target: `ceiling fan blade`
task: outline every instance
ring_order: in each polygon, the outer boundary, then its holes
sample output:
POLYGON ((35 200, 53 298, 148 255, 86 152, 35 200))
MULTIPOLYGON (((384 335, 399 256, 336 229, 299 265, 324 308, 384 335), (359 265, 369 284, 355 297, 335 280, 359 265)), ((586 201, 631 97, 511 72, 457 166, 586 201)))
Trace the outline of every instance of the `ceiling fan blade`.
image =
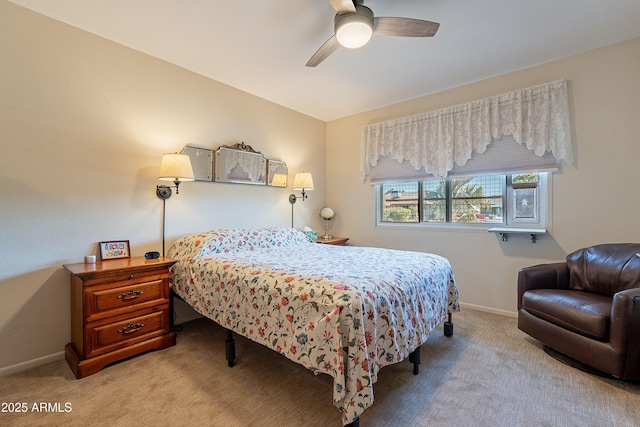
POLYGON ((389 17, 376 17, 374 20, 374 33, 389 36, 418 37, 431 37, 435 35, 440 25, 439 23, 411 18, 389 17))
POLYGON ((352 0, 328 0, 333 9, 339 14, 350 12, 355 13, 356 9, 352 0))
POLYGON ((310 59, 306 64, 307 67, 315 67, 323 61, 340 46, 340 45, 337 39, 334 35, 322 45, 310 59))

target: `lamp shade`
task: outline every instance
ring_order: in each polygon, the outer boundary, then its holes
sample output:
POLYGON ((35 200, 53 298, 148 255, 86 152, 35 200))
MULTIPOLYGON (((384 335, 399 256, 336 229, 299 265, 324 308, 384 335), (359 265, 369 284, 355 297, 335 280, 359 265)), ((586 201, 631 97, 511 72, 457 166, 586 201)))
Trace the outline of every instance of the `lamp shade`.
POLYGON ((319 214, 322 219, 328 221, 334 218, 335 216, 335 211, 329 206, 325 206, 320 210, 319 214))
POLYGON ((335 18, 334 28, 336 38, 340 44, 344 47, 352 49, 358 48, 364 46, 371 38, 373 31, 373 12, 365 6, 356 6, 356 13, 337 14, 335 18))
POLYGON ((296 190, 313 190, 314 186, 312 177, 311 173, 305 172, 296 173, 294 178, 293 189, 296 190))
POLYGON ((159 176, 158 180, 169 181, 194 181, 195 179, 189 155, 185 154, 172 153, 168 154, 164 154, 161 163, 159 176))

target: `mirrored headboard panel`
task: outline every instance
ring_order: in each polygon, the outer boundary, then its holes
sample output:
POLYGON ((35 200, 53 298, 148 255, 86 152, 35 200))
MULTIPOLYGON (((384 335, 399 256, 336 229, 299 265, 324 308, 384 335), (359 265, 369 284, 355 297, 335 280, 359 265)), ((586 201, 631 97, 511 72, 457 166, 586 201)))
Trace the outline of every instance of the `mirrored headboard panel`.
POLYGON ((288 169, 286 163, 282 161, 268 159, 267 164, 267 168, 268 174, 267 185, 278 187, 287 187, 288 173, 288 169))
POLYGON ((267 159, 259 152, 243 142, 234 145, 222 146, 215 150, 186 145, 180 153, 189 155, 196 182, 200 181, 262 185, 278 187, 288 187, 288 169, 286 163, 280 160, 267 159))
POLYGON ((267 161, 261 153, 256 151, 251 147, 242 143, 231 146, 221 146, 215 151, 214 168, 215 182, 235 183, 265 185, 266 181, 267 161))
POLYGON ((194 175, 196 181, 213 181, 213 150, 189 146, 185 146, 182 151, 182 154, 187 154, 189 155, 194 175))

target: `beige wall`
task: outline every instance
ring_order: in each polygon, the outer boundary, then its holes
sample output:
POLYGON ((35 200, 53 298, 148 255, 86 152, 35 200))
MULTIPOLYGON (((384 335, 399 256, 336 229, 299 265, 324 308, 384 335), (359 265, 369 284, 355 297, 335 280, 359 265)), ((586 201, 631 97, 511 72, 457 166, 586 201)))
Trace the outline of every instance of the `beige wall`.
MULTIPOLYGON (((161 200, 155 196, 155 187, 162 153, 180 150, 186 143, 208 148, 244 141, 270 158, 280 158, 289 164, 290 178, 301 169, 313 172, 316 188, 306 202, 295 204, 296 228, 312 223, 325 198, 325 123, 266 101, 0 0, 0 297, 0 369, 23 363, 40 362, 59 356, 70 338, 69 276, 62 264, 81 262, 86 254, 96 254, 96 241, 129 239, 134 256, 161 249, 161 200)), ((167 238, 169 242, 184 234, 218 227, 289 226, 291 220, 290 189, 199 182, 182 184, 180 194, 167 200, 167 238)))
POLYGON ((627 42, 427 96, 328 123, 327 128, 327 187, 328 201, 338 213, 334 234, 350 236, 354 244, 417 250, 437 253, 448 257, 453 266, 462 302, 506 314, 513 314, 516 310, 516 276, 519 268, 539 263, 562 260, 569 253, 581 247, 599 243, 640 241, 638 218, 640 208, 638 162, 640 158, 640 38, 627 42), (370 123, 442 108, 557 79, 568 79, 576 145, 576 162, 573 166, 563 165, 561 172, 552 175, 552 204, 550 233, 540 237, 539 243, 530 244, 527 235, 513 236, 504 244, 497 235, 483 231, 424 230, 376 228, 374 224, 374 192, 370 185, 362 183, 359 174, 360 133, 363 126, 370 123))

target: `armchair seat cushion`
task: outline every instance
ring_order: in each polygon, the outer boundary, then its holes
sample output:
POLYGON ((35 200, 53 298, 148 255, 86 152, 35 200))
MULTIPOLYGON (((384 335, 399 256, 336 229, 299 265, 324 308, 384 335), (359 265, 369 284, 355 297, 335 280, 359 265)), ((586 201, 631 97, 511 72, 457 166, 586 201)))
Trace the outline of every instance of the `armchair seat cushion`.
POLYGON ((609 330, 611 310, 613 299, 607 296, 574 290, 556 289, 533 289, 524 293, 522 297, 522 308, 534 315, 551 323, 589 338, 604 342, 609 341, 609 330))

